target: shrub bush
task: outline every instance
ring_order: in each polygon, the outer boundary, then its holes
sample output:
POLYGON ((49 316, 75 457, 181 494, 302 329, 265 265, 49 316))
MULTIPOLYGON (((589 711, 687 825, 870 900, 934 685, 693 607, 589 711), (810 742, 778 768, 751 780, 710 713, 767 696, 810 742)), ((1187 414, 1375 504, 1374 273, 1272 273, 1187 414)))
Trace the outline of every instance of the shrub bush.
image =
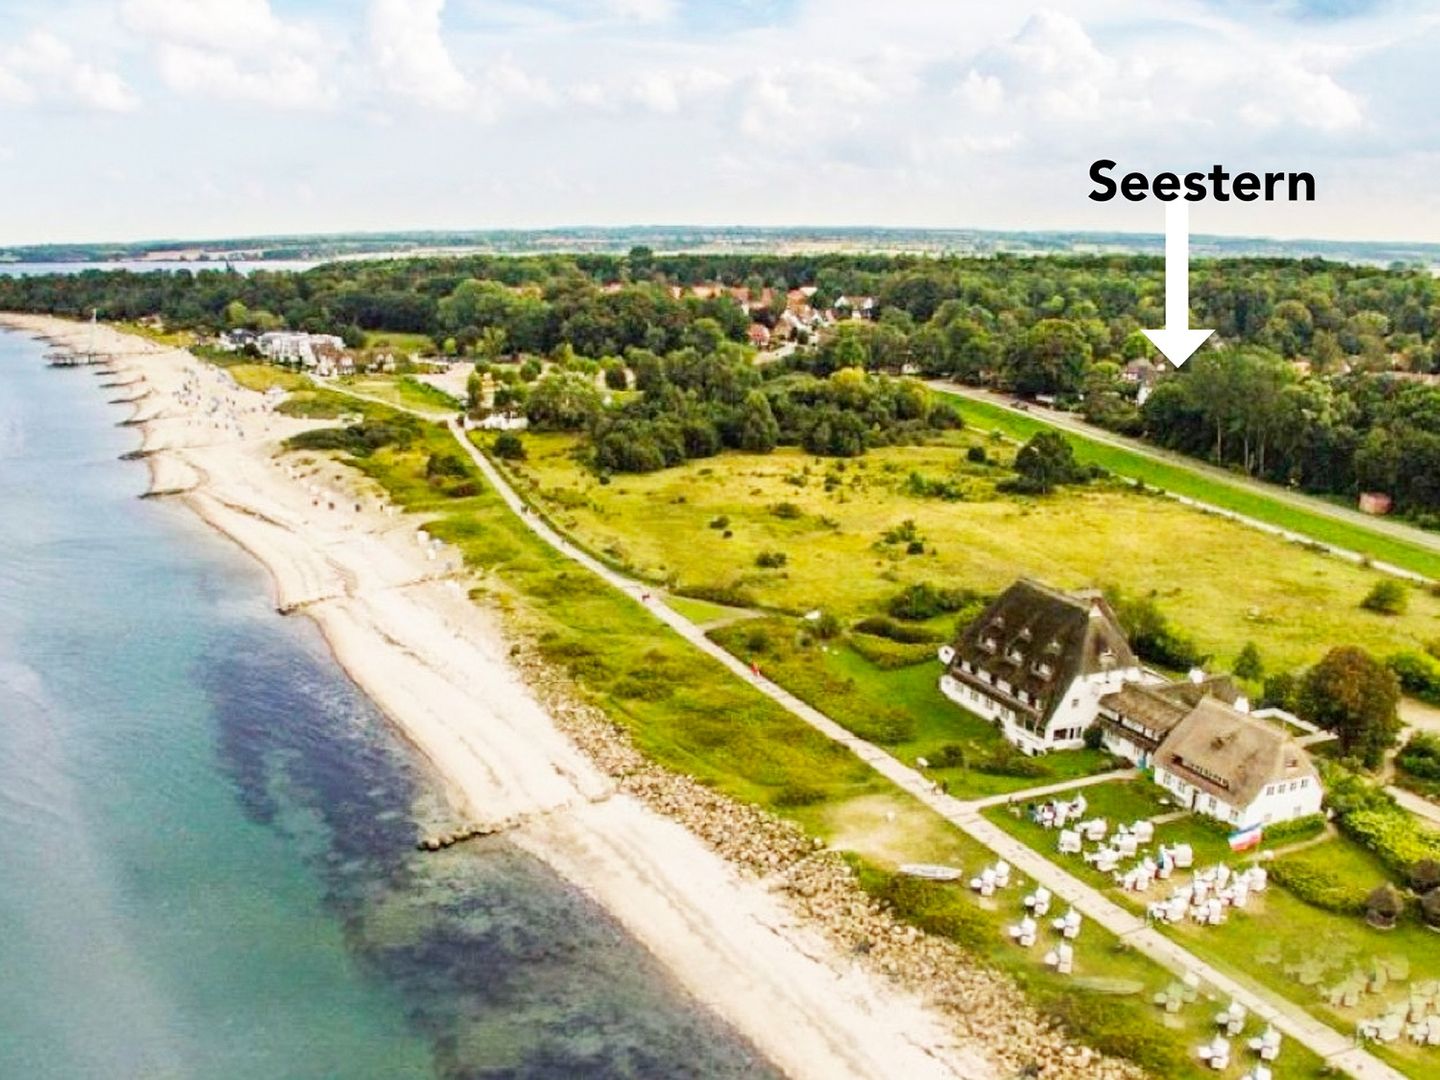
POLYGON ((1440 737, 1433 733, 1416 732, 1401 750, 1396 759, 1396 764, 1406 772, 1421 779, 1440 781, 1440 737))
POLYGON ((1397 677, 1403 690, 1415 697, 1433 704, 1440 704, 1440 662, 1427 653, 1401 652, 1391 655, 1386 662, 1387 666, 1397 677))
POLYGON ((762 551, 755 557, 755 565, 760 568, 775 569, 785 566, 788 560, 787 556, 784 552, 774 551, 762 551))
POLYGON ((724 515, 719 515, 709 521, 708 526, 710 529, 721 530, 726 529, 730 523, 730 519, 724 515))
POLYGON ((1376 855, 1393 871, 1408 877, 1414 865, 1424 859, 1440 859, 1440 833, 1422 826, 1409 813, 1391 803, 1383 808, 1359 809, 1340 818, 1343 829, 1361 844, 1376 855))
POLYGON ((976 444, 969 447, 966 453, 966 457, 969 462, 977 464, 984 464, 988 463, 988 456, 984 446, 976 444))
POLYGON ((794 808, 812 805, 823 801, 826 797, 824 790, 801 783, 792 783, 780 789, 773 798, 773 805, 779 808, 794 808))
POLYGON ((932 644, 906 644, 855 632, 850 639, 851 647, 865 659, 882 670, 896 670, 931 661, 935 658, 935 651, 932 644))
POLYGON ((742 587, 734 583, 727 585, 687 585, 678 587, 672 591, 676 595, 732 607, 757 607, 756 598, 742 587))
POLYGON ((941 614, 957 612, 978 602, 981 598, 980 594, 968 589, 945 589, 926 583, 918 583, 908 587, 892 599, 887 606, 888 613, 895 618, 914 622, 925 621, 941 614))
POLYGON ((801 508, 793 503, 786 501, 771 505, 770 510, 773 516, 783 520, 797 520, 803 516, 801 508))
POLYGON ((1318 813, 1266 826, 1264 830, 1264 839, 1271 844, 1293 843, 1319 835, 1325 828, 1326 820, 1323 814, 1318 813))
POLYGON ((517 461, 523 460, 527 457, 525 447, 521 437, 512 432, 502 432, 497 436, 492 444, 492 451, 498 457, 504 460, 517 461))
POLYGON ((1408 591, 1402 583, 1392 578, 1384 578, 1376 583, 1361 603, 1361 607, 1370 611, 1386 615, 1402 615, 1408 606, 1408 591))
POLYGON ((857 632, 887 639, 904 644, 937 644, 944 640, 944 636, 927 628, 920 626, 910 626, 884 616, 871 616, 858 621, 853 628, 857 632))
POLYGON ((968 765, 972 770, 986 774, 1025 778, 1041 778, 1053 775, 1053 769, 1040 758, 1028 756, 1006 742, 1003 746, 970 757, 968 765))
POLYGON ((938 750, 931 752, 927 759, 932 768, 966 767, 968 758, 967 750, 963 745, 955 743, 948 743, 941 746, 938 750))
POLYGON ((764 654, 769 652, 771 648, 771 640, 766 630, 762 628, 753 628, 746 633, 745 642, 746 650, 752 653, 764 654))
POLYGON ((1366 911, 1367 891, 1326 868, 1304 858, 1303 853, 1279 858, 1268 864, 1270 878, 1299 899, 1319 909, 1345 915, 1359 915, 1366 911))

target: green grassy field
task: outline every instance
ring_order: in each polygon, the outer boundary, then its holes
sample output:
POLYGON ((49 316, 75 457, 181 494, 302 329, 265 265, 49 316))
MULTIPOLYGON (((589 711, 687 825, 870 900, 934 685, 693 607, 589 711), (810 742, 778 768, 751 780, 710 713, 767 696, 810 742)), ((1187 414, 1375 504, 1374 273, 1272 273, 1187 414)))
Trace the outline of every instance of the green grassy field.
POLYGON ((436 387, 407 376, 361 375, 341 379, 341 386, 356 393, 379 399, 398 406, 423 412, 438 417, 452 415, 463 407, 463 403, 436 387))
POLYGON ((1053 753, 1039 760, 1018 755, 991 724, 959 707, 940 692, 938 685, 941 668, 937 658, 888 671, 875 665, 842 639, 826 642, 808 640, 808 630, 796 620, 774 616, 737 623, 712 632, 709 636, 746 663, 756 663, 767 676, 862 737, 879 743, 909 765, 922 758, 932 763, 926 773, 959 798, 977 798, 1087 776, 1116 764, 1106 754, 1088 750, 1053 753), (943 747, 959 748, 967 764, 935 768, 943 747), (764 648, 754 648, 763 638, 764 648))
POLYGON ((747 618, 751 613, 744 609, 734 608, 701 600, 678 596, 673 596, 666 599, 667 605, 690 621, 702 626, 711 623, 729 620, 747 618))
MULTIPOLYGON (((1440 578, 1440 552, 1274 499, 1261 492, 1236 487, 1179 464, 1158 461, 1124 448, 1107 445, 1070 432, 1061 432, 1075 449, 1078 460, 1101 466, 1121 476, 1139 480, 1164 491, 1194 499, 1313 538, 1318 542, 1369 555, 1378 560, 1434 578, 1440 578)), ((949 397, 969 424, 1022 441, 1042 430, 1056 430, 1044 421, 985 402, 950 393, 949 397)))
MULTIPOLYGON (((1375 956, 1405 956, 1411 965, 1411 981, 1440 978, 1440 937, 1409 916, 1394 931, 1373 930, 1358 916, 1336 914, 1308 905, 1275 883, 1240 912, 1234 912, 1221 927, 1203 927, 1190 923, 1160 928, 1199 956, 1255 986, 1281 994, 1341 1031, 1351 1031, 1360 1020, 1376 1016, 1409 992, 1399 984, 1382 994, 1365 994, 1355 1009, 1332 1007, 1320 992, 1375 956), (1316 985, 1304 985, 1285 967, 1307 962, 1325 968, 1316 985)), ((1147 899, 1169 896, 1169 885, 1158 885, 1149 897, 1125 892, 1077 856, 1061 855, 1056 850, 1058 833, 1031 822, 1021 807, 998 806, 984 812, 987 818, 1078 878, 1100 888, 1119 904, 1141 912, 1147 899)), ((1271 850, 1286 849, 1291 841, 1264 842, 1258 850, 1239 855, 1230 851, 1224 832, 1189 816, 1156 826, 1155 844, 1192 843, 1197 868, 1223 861, 1236 868, 1271 850)), ((1145 781, 1096 785, 1086 789, 1087 816, 1104 816, 1113 825, 1172 811, 1161 790, 1145 781)), ((1302 847, 1295 856, 1333 872, 1367 889, 1388 879, 1377 860, 1342 834, 1302 847)), ((1400 1042, 1375 1050, 1411 1076, 1428 1076, 1440 1069, 1440 1051, 1400 1042)), ((1175 882, 1188 878, 1180 871, 1175 882)))
MULTIPOLYGON (((995 484, 1008 470, 965 462, 964 447, 985 438, 972 433, 927 446, 876 449, 860 459, 838 462, 786 449, 766 456, 727 454, 647 475, 618 475, 605 485, 572 458, 573 438, 553 435, 527 435, 528 461, 514 471, 518 486, 576 540, 640 577, 682 589, 721 589, 763 608, 797 614, 821 607, 847 621, 880 611, 904 586, 920 581, 993 593, 1023 574, 1066 588, 1117 585, 1132 594, 1154 593, 1161 608, 1224 670, 1247 641, 1255 641, 1270 672, 1310 665, 1333 645, 1356 643, 1381 656, 1440 637, 1440 597, 1411 588, 1407 614, 1389 617, 1363 611, 1358 604, 1380 576, 1377 572, 1120 484, 1094 485, 1036 499, 996 495, 995 484), (968 494, 963 502, 914 495, 910 475, 951 480, 968 494), (922 540, 923 554, 906 555, 907 544, 885 544, 884 534, 909 520, 922 540), (785 554, 785 566, 763 570, 755 561, 766 551, 785 554)), ((986 444, 1004 459, 1012 451, 986 444)))
POLYGON ((368 350, 390 351, 406 356, 433 355, 436 351, 434 343, 427 335, 388 331, 366 333, 363 347, 368 350))
MULTIPOLYGON (((1204 1002, 1166 1020, 1149 1003, 1149 995, 1169 983, 1170 975, 1097 927, 1079 944, 1075 980, 1056 976, 1042 965, 1043 949, 1023 950, 1009 946, 1002 928, 1016 917, 1019 892, 1003 904, 983 903, 962 888, 930 886, 893 876, 890 866, 905 860, 949 862, 975 869, 994 857, 984 848, 675 635, 642 606, 572 564, 533 536, 473 471, 479 493, 454 499, 427 480, 425 464, 431 454, 453 452, 453 443, 439 426, 426 426, 421 439, 404 451, 388 447, 353 463, 409 511, 427 515, 430 532, 458 546, 483 581, 477 592, 504 613, 513 631, 529 638, 553 664, 569 673, 578 691, 601 707, 654 759, 731 795, 788 816, 841 850, 856 853, 864 886, 931 931, 949 937, 1017 979, 1046 1013, 1070 1025, 1092 1046, 1132 1058, 1160 1076, 1206 1076, 1189 1050, 1210 1032, 1212 1006, 1204 1002)), ((324 391, 307 393, 291 410, 327 415, 356 404, 324 391)), ((1319 1075, 1319 1062, 1296 1046, 1276 1075, 1287 1079, 1319 1075)), ((384 406, 363 405, 359 411, 385 420, 384 406)))
POLYGON ((247 389, 263 392, 273 387, 277 387, 288 392, 302 390, 313 385, 307 376, 278 366, 255 362, 240 362, 226 365, 226 369, 239 385, 247 389))

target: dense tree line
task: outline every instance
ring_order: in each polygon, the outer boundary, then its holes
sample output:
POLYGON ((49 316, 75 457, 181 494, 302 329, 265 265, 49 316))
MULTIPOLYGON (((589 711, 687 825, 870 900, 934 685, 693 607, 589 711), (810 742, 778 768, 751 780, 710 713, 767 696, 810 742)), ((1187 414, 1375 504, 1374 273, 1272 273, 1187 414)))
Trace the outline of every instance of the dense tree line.
POLYGON ((960 425, 954 409, 913 380, 875 376, 852 366, 821 376, 804 369, 803 361, 758 368, 743 347, 721 340, 708 352, 692 345, 664 354, 633 348, 625 355, 639 393, 606 409, 592 377, 572 371, 555 370, 539 379, 525 399, 526 416, 540 430, 585 430, 590 436, 595 466, 603 471, 648 472, 719 453, 723 448, 766 454, 781 445, 799 446, 819 456, 857 457, 872 446, 916 441, 935 431, 960 425))
MULTIPOLYGON (((1140 329, 1163 325, 1163 262, 1151 256, 953 257, 823 254, 769 255, 662 255, 638 247, 628 255, 584 254, 405 259, 327 264, 306 272, 88 273, 0 279, 0 307, 122 319, 158 314, 173 326, 205 331, 240 326, 336 332, 358 342, 366 330, 428 334, 438 349, 493 360, 567 350, 612 366, 629 353, 668 358, 687 349, 711 358, 721 342, 741 342, 751 318, 773 323, 785 306, 785 290, 809 286, 813 307, 823 310, 842 295, 874 297, 876 318, 821 333, 799 373, 820 381, 843 369, 949 376, 1029 395, 1050 395, 1097 423, 1276 481, 1322 492, 1384 491, 1417 518, 1440 512, 1440 389, 1417 379, 1440 370, 1440 287, 1427 271, 1332 264, 1319 260, 1235 259, 1199 262, 1192 269, 1192 325, 1215 327, 1217 348, 1205 348, 1179 373, 1162 378, 1142 407, 1125 365, 1155 355, 1140 329), (706 282, 743 289, 770 302, 748 313, 728 295, 695 295, 689 287, 706 282)), ((786 403, 764 394, 784 438, 847 449, 861 437, 855 423, 826 414, 814 424, 815 390, 798 381, 786 403)), ((632 413, 660 405, 625 406, 624 421, 655 421, 632 413)), ((725 423, 707 420, 728 446, 725 423)), ((692 445, 704 445, 699 426, 692 426, 692 445)), ((739 408, 716 397, 706 407, 739 408)))

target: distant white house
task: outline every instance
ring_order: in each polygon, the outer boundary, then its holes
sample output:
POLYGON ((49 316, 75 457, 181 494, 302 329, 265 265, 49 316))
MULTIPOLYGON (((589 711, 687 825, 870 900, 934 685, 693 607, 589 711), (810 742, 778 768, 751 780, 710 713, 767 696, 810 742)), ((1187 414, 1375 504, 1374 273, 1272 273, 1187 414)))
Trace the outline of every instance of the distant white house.
POLYGON ((318 367, 321 355, 327 350, 333 350, 337 353, 344 351, 344 342, 339 336, 290 331, 272 331, 260 335, 255 341, 260 354, 273 362, 296 364, 307 369, 318 367))
POLYGON ((528 428, 528 420, 525 416, 509 412, 493 412, 478 421, 467 416, 463 424, 467 430, 510 431, 524 430, 528 428))
POLYGON ((1156 783, 1167 789, 1181 806, 1237 826, 1263 825, 1318 813, 1324 793, 1312 760, 1284 723, 1294 718, 1249 714, 1249 702, 1229 677, 1193 672, 1186 680, 1170 681, 1139 666, 1111 609, 1097 593, 1069 594, 1024 579, 1012 584, 939 655, 946 666, 939 687, 952 700, 997 725, 1008 740, 1030 755, 1083 746, 1086 731, 1098 724, 1105 749, 1152 773, 1156 783))

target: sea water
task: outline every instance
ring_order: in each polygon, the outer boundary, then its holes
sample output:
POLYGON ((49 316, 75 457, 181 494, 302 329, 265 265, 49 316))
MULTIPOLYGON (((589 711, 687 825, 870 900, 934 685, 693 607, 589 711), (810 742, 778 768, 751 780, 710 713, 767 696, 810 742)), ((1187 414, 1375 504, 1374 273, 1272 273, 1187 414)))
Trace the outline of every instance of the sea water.
POLYGON ((268 579, 253 562, 174 502, 139 499, 148 479, 144 463, 118 460, 138 439, 91 369, 47 369, 40 342, 0 331, 0 1076, 6 1080, 103 1078, 714 1077, 772 1075, 750 1046, 693 1000, 608 916, 534 860, 494 837, 432 855, 414 850, 422 831, 446 820, 437 785, 380 714, 338 669, 312 624, 273 612, 268 579))

